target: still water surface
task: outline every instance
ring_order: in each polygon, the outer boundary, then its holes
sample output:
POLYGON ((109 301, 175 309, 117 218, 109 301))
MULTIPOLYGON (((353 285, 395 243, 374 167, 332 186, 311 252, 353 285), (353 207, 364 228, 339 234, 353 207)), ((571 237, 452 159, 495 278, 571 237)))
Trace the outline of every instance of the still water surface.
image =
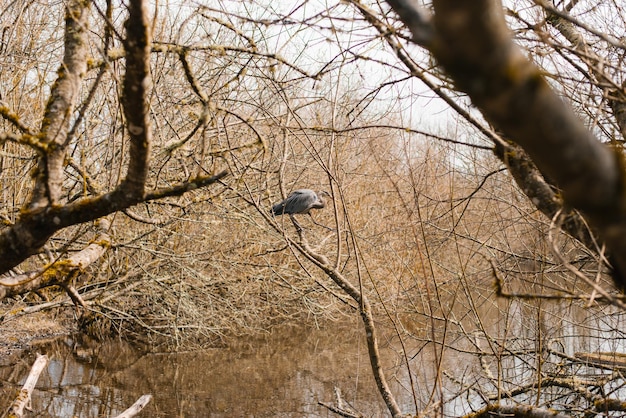
MULTIPOLYGON (((88 348, 68 338, 39 347, 37 351, 49 355, 50 361, 39 381, 31 406, 37 417, 110 417, 119 414, 146 393, 154 397, 140 416, 147 417, 336 417, 317 402, 334 403, 334 388, 339 387, 345 400, 367 416, 384 418, 389 415, 374 384, 360 324, 355 319, 351 324, 327 324, 321 329, 283 327, 260 338, 241 338, 227 348, 213 348, 191 353, 149 353, 137 350, 119 341, 111 341, 88 348)), ((575 303, 545 304, 541 302, 524 303, 514 300, 496 300, 483 297, 467 308, 458 301, 447 325, 438 320, 426 321, 420 315, 407 315, 401 322, 408 333, 403 344, 408 356, 402 356, 393 332, 380 333, 381 353, 389 383, 402 411, 412 413, 431 405, 431 399, 445 399, 440 409, 427 416, 461 416, 484 406, 484 394, 497 394, 499 381, 494 379, 498 374, 507 390, 532 386, 540 363, 542 372, 566 378, 582 374, 591 380, 604 376, 605 371, 562 362, 564 357, 550 354, 552 348, 571 358, 577 352, 626 353, 626 315, 613 309, 591 309, 575 303), (411 381, 403 364, 406 358, 411 364, 411 381), (434 361, 432 353, 436 347, 440 361, 434 361), (434 371, 437 364, 441 368, 440 376, 434 371)), ((34 352, 14 362, 0 362, 0 406, 8 405, 28 374, 35 357, 34 352)), ((531 393, 518 401, 531 404, 538 399, 552 406, 570 402, 561 391, 542 390, 540 399, 531 393)), ((626 399, 622 378, 606 390, 621 399, 626 399)))
MULTIPOLYGON (((339 387, 347 400, 372 416, 386 416, 386 410, 374 385, 364 344, 358 328, 351 329, 283 329, 259 339, 242 339, 232 347, 210 349, 200 352, 171 354, 143 353, 119 341, 111 341, 91 349, 77 348, 75 340, 66 339, 40 347, 38 351, 49 355, 51 360, 40 378, 31 407, 38 417, 108 417, 121 413, 143 394, 153 394, 152 400, 140 416, 149 417, 333 417, 318 401, 333 403, 334 387, 339 387)), ((12 394, 24 380, 34 359, 32 352, 14 365, 0 368, 3 384, 0 392, 2 405, 8 405, 12 394)))

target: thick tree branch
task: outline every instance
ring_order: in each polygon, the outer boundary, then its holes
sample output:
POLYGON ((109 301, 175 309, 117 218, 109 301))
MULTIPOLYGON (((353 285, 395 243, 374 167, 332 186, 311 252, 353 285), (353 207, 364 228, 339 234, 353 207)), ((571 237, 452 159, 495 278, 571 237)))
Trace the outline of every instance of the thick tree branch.
POLYGON ((57 204, 60 200, 62 190, 64 161, 66 153, 68 129, 72 113, 79 98, 80 85, 87 68, 87 46, 86 38, 89 1, 83 0, 72 0, 66 7, 65 47, 63 62, 57 71, 58 77, 52 88, 43 119, 39 139, 43 148, 38 164, 36 183, 29 205, 31 209, 57 204))
POLYGON ((94 220, 115 212, 125 209, 142 202, 173 196, 179 196, 189 191, 209 186, 217 182, 229 173, 224 171, 210 177, 200 177, 180 184, 146 193, 145 196, 129 198, 122 184, 112 192, 97 196, 84 198, 63 206, 57 206, 24 212, 15 224, 5 229, 0 232, 0 253, 4 255, 0 260, 0 273, 6 272, 20 263, 40 249, 55 232, 66 227, 94 220))
MULTIPOLYGON (((511 143, 504 146, 496 144, 494 152, 499 159, 505 163, 509 172, 524 194, 528 197, 538 210, 551 219, 563 208, 563 202, 561 197, 551 185, 547 183, 534 163, 522 148, 516 144, 511 143)), ((597 243, 586 224, 577 211, 570 211, 563 215, 561 229, 593 251, 597 251, 597 243)))
POLYGON ((126 55, 126 72, 124 80, 122 102, 130 139, 129 162, 127 175, 124 181, 126 193, 129 198, 139 198, 143 196, 147 175, 152 134, 150 125, 148 93, 151 87, 151 80, 149 63, 151 42, 147 14, 142 0, 131 0, 129 7, 129 18, 126 23, 127 37, 124 43, 124 47, 126 55))
MULTIPOLYGON (((85 47, 86 9, 89 3, 75 0, 67 7, 65 53, 64 61, 59 70, 59 77, 53 88, 42 126, 41 139, 33 138, 41 155, 38 176, 31 203, 23 210, 16 222, 0 231, 0 274, 6 272, 37 252, 55 232, 69 226, 95 220, 145 201, 180 195, 188 191, 212 185, 228 174, 224 171, 212 176, 200 176, 191 180, 146 193, 144 189, 147 176, 151 136, 148 96, 151 82, 149 67, 150 39, 146 12, 140 0, 130 1, 130 16, 126 23, 127 37, 124 43, 126 54, 126 71, 123 90, 123 106, 130 138, 129 163, 126 178, 112 191, 100 194, 92 187, 91 192, 98 195, 72 201, 62 206, 59 201, 67 147, 68 121, 76 102, 81 80, 86 69, 85 47)), ((31 282, 38 274, 33 272, 33 276, 24 282, 31 282)))
MULTIPOLYGON (((466 92, 488 120, 524 149, 540 170, 561 188, 565 203, 583 212, 594 228, 606 242, 619 271, 626 272, 626 216, 622 157, 599 142, 585 127, 570 108, 552 90, 542 76, 540 70, 530 62, 512 41, 504 21, 501 2, 492 0, 474 0, 470 1, 438 0, 434 3, 435 38, 432 43, 431 52, 456 83, 458 88, 466 92)), ((626 278, 616 274, 616 284, 622 289, 626 288, 626 278)))
MULTIPOLYGON (((379 33, 383 37, 399 59, 413 76, 418 78, 462 117, 477 129, 494 144, 493 152, 506 166, 519 187, 538 209, 551 220, 558 211, 563 209, 562 197, 558 194, 554 187, 547 182, 535 164, 521 147, 502 138, 492 130, 485 127, 474 117, 445 93, 443 89, 429 80, 421 69, 410 58, 400 43, 395 40, 393 31, 381 21, 374 11, 363 5, 357 0, 351 1, 364 17, 379 33)), ((407 26, 411 28, 413 33, 420 32, 420 38, 413 40, 423 46, 428 47, 434 42, 435 31, 430 20, 408 0, 389 0, 388 2, 400 16, 408 21, 407 26), (418 12, 418 16, 411 15, 418 12), (429 38, 425 41, 427 33, 429 38)), ((596 249, 596 243, 588 227, 577 211, 569 211, 563 220, 562 229, 594 252, 596 249)))
POLYGON ((37 353, 37 357, 25 382, 16 399, 10 407, 7 415, 10 417, 20 418, 24 416, 24 408, 28 409, 30 407, 32 394, 40 375, 45 368, 49 360, 47 356, 37 353))
POLYGON ((572 111, 550 88, 542 76, 540 70, 527 60, 521 50, 512 42, 504 22, 501 4, 493 0, 463 1, 435 1, 435 21, 438 37, 433 53, 446 70, 454 79, 460 89, 466 91, 488 119, 525 149, 539 168, 562 187, 567 202, 590 213, 615 211, 621 186, 621 175, 616 157, 613 152, 598 142, 572 111))
POLYGON ((503 416, 515 418, 567 418, 569 415, 560 414, 556 411, 544 409, 536 407, 523 405, 514 406, 500 405, 494 404, 486 407, 485 408, 465 417, 480 418, 490 418, 496 416, 503 416))
POLYGON ((98 223, 99 233, 93 241, 81 251, 63 260, 59 260, 39 270, 14 276, 0 278, 0 300, 52 285, 63 283, 69 285, 67 278, 73 277, 75 273, 81 272, 91 264, 99 259, 109 247, 111 242, 108 231, 110 225, 107 220, 103 219, 98 223))

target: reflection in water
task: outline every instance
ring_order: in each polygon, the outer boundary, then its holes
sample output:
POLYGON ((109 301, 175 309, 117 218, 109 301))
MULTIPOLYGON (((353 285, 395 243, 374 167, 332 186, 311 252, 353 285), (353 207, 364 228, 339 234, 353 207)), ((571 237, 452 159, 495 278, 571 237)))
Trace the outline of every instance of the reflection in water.
MULTIPOLYGON (((93 417, 112 416, 121 412, 132 404, 142 394, 150 393, 155 396, 141 416, 162 417, 306 417, 333 416, 318 404, 319 400, 333 403, 333 388, 338 385, 347 400, 373 416, 385 416, 386 410, 374 386, 364 345, 358 329, 339 332, 335 328, 328 327, 322 330, 283 329, 259 340, 241 340, 236 347, 212 349, 200 353, 166 354, 143 354, 120 342, 108 342, 92 350, 71 348, 74 343, 68 339, 37 350, 46 353, 51 357, 47 370, 40 378, 33 400, 33 410, 43 417, 93 417)), ((23 359, 18 366, 5 367, 0 370, 5 383, 0 394, 0 403, 7 405, 16 388, 26 377, 34 355, 23 359)))
MULTIPOLYGON (((51 360, 40 380, 33 401, 33 409, 42 417, 107 417, 120 413, 145 393, 155 396, 141 416, 165 417, 335 417, 317 402, 334 402, 334 386, 340 388, 346 400, 368 416, 383 417, 389 415, 373 382, 360 323, 330 324, 321 329, 280 328, 260 339, 242 338, 229 348, 216 348, 194 353, 160 354, 140 352, 121 342, 109 342, 90 348, 69 339, 40 347, 37 351, 48 354, 51 360)), ((489 298, 487 294, 479 294, 473 305, 457 303, 447 314, 447 325, 441 318, 431 321, 424 316, 412 313, 399 317, 412 374, 409 378, 395 331, 381 334, 382 354, 391 388, 403 412, 412 413, 433 405, 441 405, 428 416, 460 416, 484 407, 486 398, 528 387, 515 400, 532 404, 538 401, 551 408, 574 403, 584 410, 587 401, 562 388, 542 386, 540 395, 534 388, 539 370, 543 377, 571 378, 585 376, 591 383, 605 371, 567 360, 577 352, 625 351, 624 316, 608 308, 586 309, 574 303, 547 303, 489 298), (433 361, 435 349, 440 362, 433 361), (411 392, 411 383, 415 389, 415 399, 411 392)), ((0 389, 0 405, 7 405, 26 376, 34 359, 32 354, 15 365, 0 367, 0 373, 4 383, 0 389)), ((605 385, 606 392, 623 398, 620 379, 605 385)))

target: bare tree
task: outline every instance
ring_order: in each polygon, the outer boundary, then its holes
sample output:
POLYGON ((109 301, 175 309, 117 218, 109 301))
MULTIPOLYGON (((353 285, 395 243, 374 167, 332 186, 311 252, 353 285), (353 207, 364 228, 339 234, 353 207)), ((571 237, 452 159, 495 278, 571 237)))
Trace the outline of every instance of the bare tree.
POLYGON ((141 2, 119 7, 111 2, 74 2, 45 5, 20 0, 2 7, 3 22, 14 22, 2 32, 0 90, 2 190, 3 205, 0 238, 2 299, 28 294, 25 307, 7 310, 3 319, 70 303, 106 322, 133 324, 127 332, 165 337, 176 344, 199 344, 247 329, 252 318, 271 318, 272 307, 262 302, 242 301, 230 286, 240 286, 241 277, 254 277, 257 265, 244 260, 263 249, 262 231, 252 232, 257 225, 231 194, 243 176, 267 176, 256 167, 273 144, 269 140, 278 130, 275 121, 282 117, 285 92, 317 77, 270 49, 264 32, 267 22, 250 18, 241 26, 236 13, 195 5, 186 6, 175 13, 161 6, 149 11, 141 2), (41 290, 51 286, 61 287, 68 297, 41 290), (217 307, 224 308, 222 313, 210 312, 217 307))
MULTIPOLYGON (((120 183, 107 192, 90 191, 92 195, 72 201, 68 200, 66 185, 67 181, 65 171, 68 166, 69 152, 91 97, 80 98, 81 84, 86 74, 89 60, 88 52, 87 27, 90 6, 88 2, 70 2, 67 6, 63 61, 60 66, 38 129, 23 125, 18 116, 7 107, 3 107, 3 117, 16 128, 16 133, 3 133, 2 142, 10 141, 29 147, 38 154, 32 190, 20 214, 12 224, 5 227, 0 236, 0 251, 3 255, 0 270, 5 272, 18 265, 41 249, 51 236, 60 229, 99 218, 149 200, 179 195, 188 190, 211 185, 226 175, 226 170, 214 175, 197 177, 173 186, 147 191, 146 186, 149 167, 152 130, 149 114, 148 98, 151 86, 149 59, 151 48, 149 24, 142 2, 130 3, 126 34, 123 40, 126 71, 124 76, 122 104, 126 130, 129 139, 127 171, 120 183)), ((109 65, 106 61, 101 67, 101 72, 109 65)), ((85 182, 90 182, 87 174, 83 172, 85 182)), ((98 87, 98 77, 91 90, 98 87)), ((107 36, 106 44, 112 40, 107 36)))
MULTIPOLYGON (((622 75, 618 64, 624 49, 615 35, 584 22, 590 11, 572 16, 581 3, 517 2, 504 9, 498 2, 434 2, 433 7, 390 1, 400 21, 384 2, 338 2, 322 9, 307 2, 284 6, 230 2, 227 10, 195 4, 175 11, 157 7, 149 13, 139 1, 117 8, 110 2, 69 2, 65 10, 19 0, 3 8, 2 15, 16 24, 3 30, 0 61, 3 225, 0 234, 1 298, 25 294, 48 297, 42 286, 59 285, 68 296, 24 307, 21 313, 70 304, 91 312, 118 332, 188 348, 288 321, 361 315, 375 381, 391 414, 458 415, 458 411, 545 416, 552 405, 571 413, 568 402, 586 414, 619 407, 617 397, 596 395, 600 389, 610 393, 623 383, 618 373, 582 381, 577 377, 603 366, 619 367, 619 357, 598 352, 595 346, 572 352, 566 328, 581 339, 604 340, 605 320, 621 321, 622 297, 611 290, 606 275, 605 245, 621 288, 621 213, 622 75), (297 232, 287 218, 270 217, 270 205, 297 188, 326 189, 333 195, 316 218, 326 229, 303 220, 297 232), (437 97, 459 117, 437 129, 418 116, 437 97), (512 39, 526 48, 537 64, 532 64, 512 39), (26 20, 41 30, 21 31, 26 20), (573 111, 558 95, 572 100, 573 111)), ((611 339, 623 336, 614 322, 611 339)), ((99 325, 86 321, 84 329, 92 331, 99 325)))

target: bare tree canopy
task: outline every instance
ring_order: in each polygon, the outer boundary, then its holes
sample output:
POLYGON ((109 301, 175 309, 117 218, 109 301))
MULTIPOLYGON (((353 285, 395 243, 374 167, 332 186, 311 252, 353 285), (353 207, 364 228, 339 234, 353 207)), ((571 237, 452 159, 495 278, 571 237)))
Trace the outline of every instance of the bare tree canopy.
MULTIPOLYGON (((5 104, 1 109, 3 118, 12 124, 15 132, 4 132, 1 137, 2 143, 11 142, 37 152, 37 161, 29 194, 18 216, 0 232, 0 272, 6 272, 15 267, 40 250, 55 232, 67 227, 95 220, 112 213, 124 210, 139 203, 171 196, 179 196, 187 191, 209 186, 227 175, 225 170, 213 175, 199 175, 176 184, 146 191, 151 157, 152 129, 149 113, 149 97, 152 84, 150 70, 150 58, 152 43, 146 7, 142 1, 134 1, 129 4, 125 37, 122 41, 125 67, 120 105, 123 109, 124 131, 128 136, 127 154, 121 157, 128 162, 124 177, 107 191, 101 190, 80 164, 72 160, 77 140, 86 140, 77 136, 102 77, 112 64, 107 56, 113 34, 107 28, 103 46, 105 54, 97 76, 91 85, 89 94, 81 96, 89 64, 94 62, 88 50, 88 31, 91 1, 71 1, 66 5, 63 56, 58 68, 56 80, 51 88, 39 128, 34 127, 36 120, 27 125, 5 104), (67 182, 72 180, 67 171, 72 168, 78 170, 85 185, 84 196, 71 197, 67 182)), ((112 6, 109 2, 107 14, 112 6)))
POLYGON ((561 100, 544 79, 542 71, 528 60, 518 46, 513 43, 510 32, 505 24, 502 3, 490 0, 471 2, 433 1, 434 13, 432 23, 413 2, 389 0, 390 4, 395 8, 413 35, 414 41, 427 47, 453 79, 459 89, 464 90, 489 121, 509 139, 521 145, 546 178, 562 189, 564 202, 567 206, 581 211, 607 245, 618 272, 615 276, 616 284, 622 289, 626 288, 626 279, 619 272, 626 271, 626 221, 624 203, 623 155, 620 149, 606 147, 583 124, 570 107, 561 100))
MULTIPOLYGON (((356 317, 380 400, 392 416, 510 415, 515 416, 590 416, 621 410, 626 274, 626 190, 623 148, 626 138, 625 50, 626 13, 620 2, 527 0, 481 0, 288 2, 235 0, 176 4, 72 0, 54 3, 20 0, 0 3, 0 308, 0 326, 38 312, 62 312, 69 324, 99 340, 115 334, 170 350, 203 348, 293 323, 324 327, 356 317)), ((320 402, 335 413, 359 417, 358 405, 347 407, 338 388, 335 403, 320 402)))

